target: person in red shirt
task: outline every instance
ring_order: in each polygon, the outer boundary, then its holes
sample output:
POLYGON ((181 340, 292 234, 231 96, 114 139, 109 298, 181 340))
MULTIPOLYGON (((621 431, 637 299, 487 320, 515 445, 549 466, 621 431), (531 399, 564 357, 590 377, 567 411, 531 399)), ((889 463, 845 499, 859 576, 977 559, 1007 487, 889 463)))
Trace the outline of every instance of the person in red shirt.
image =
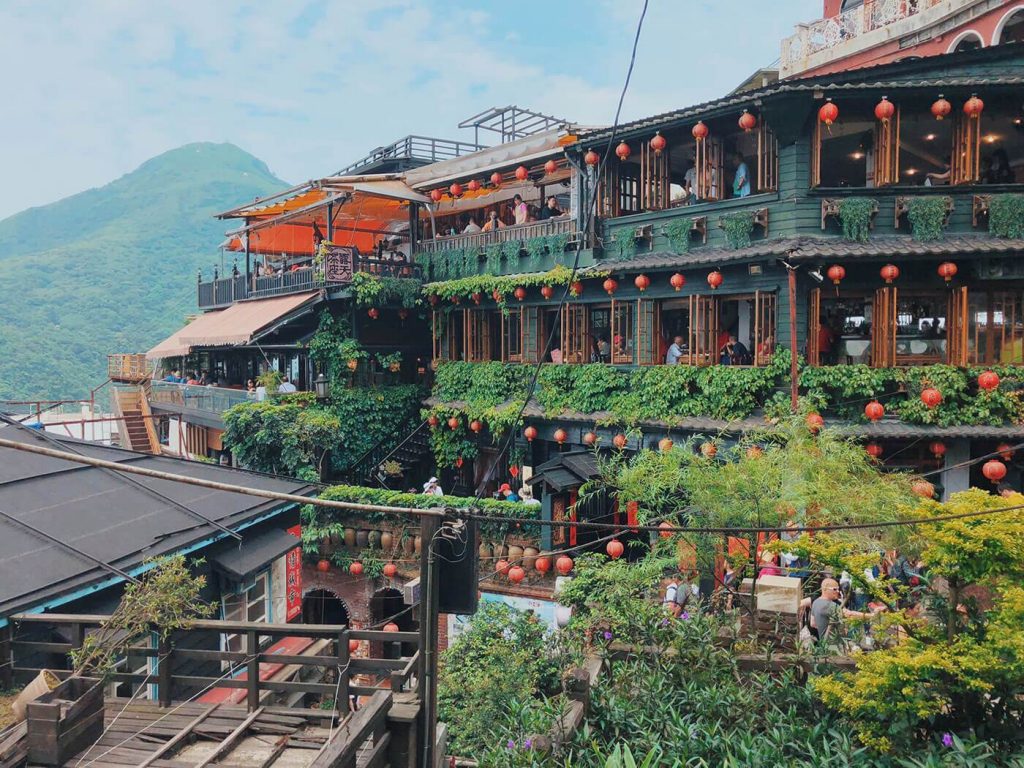
POLYGON ((834 344, 835 338, 834 334, 826 317, 822 316, 819 321, 818 336, 818 347, 820 362, 826 364, 833 362, 832 357, 832 349, 834 344))

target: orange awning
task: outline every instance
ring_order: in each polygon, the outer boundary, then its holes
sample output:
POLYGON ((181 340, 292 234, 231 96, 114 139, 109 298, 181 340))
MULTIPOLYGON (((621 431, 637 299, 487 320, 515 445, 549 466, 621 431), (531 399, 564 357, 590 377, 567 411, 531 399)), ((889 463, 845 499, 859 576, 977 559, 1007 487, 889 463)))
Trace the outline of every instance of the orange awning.
POLYGON ((249 343, 264 329, 318 296, 318 291, 236 303, 226 309, 203 314, 147 352, 146 358, 152 360, 188 355, 194 347, 216 347, 231 346, 249 343))

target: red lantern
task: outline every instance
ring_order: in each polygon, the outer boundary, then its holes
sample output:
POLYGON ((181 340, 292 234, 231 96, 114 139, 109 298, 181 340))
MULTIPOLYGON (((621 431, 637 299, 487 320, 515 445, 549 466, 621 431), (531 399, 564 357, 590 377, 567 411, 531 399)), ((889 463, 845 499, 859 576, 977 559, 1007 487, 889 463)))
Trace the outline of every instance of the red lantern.
POLYGON ((316 567, 317 571, 324 573, 328 572, 330 569, 330 564, 329 560, 325 559, 318 560, 318 562, 316 567))
POLYGON ((574 281, 570 287, 570 292, 573 296, 578 297, 582 295, 584 290, 584 284, 580 281, 574 281))
POLYGON ((949 115, 952 110, 952 105, 940 94, 938 98, 931 106, 931 112, 936 119, 937 120, 943 120, 945 116, 949 115))
POLYGON ((845 277, 846 273, 845 268, 840 265, 832 265, 827 271, 827 276, 837 287, 845 277))
POLYGON ((550 175, 555 173, 558 168, 558 164, 556 160, 550 158, 544 165, 544 169, 546 174, 550 175))
POLYGON ((455 467, 460 470, 464 463, 464 460, 462 456, 458 456, 455 461, 455 467))
POLYGON ((532 426, 529 426, 524 429, 524 436, 530 443, 538 436, 538 432, 536 428, 532 426))
POLYGON ((718 288, 723 282, 723 275, 718 271, 716 270, 709 273, 707 277, 707 281, 710 287, 714 290, 718 288))
POLYGON ((600 157, 597 152, 590 148, 584 156, 584 160, 587 165, 593 166, 597 166, 600 161, 600 157))
POLYGON ((744 109, 738 121, 739 127, 748 133, 757 126, 757 118, 744 109))
POLYGON ((628 443, 628 439, 625 434, 620 433, 615 435, 613 439, 613 443, 616 448, 620 450, 624 449, 628 443))
POLYGON ((998 388, 1000 383, 1000 378, 995 372, 988 370, 990 371, 985 371, 978 376, 978 386, 983 390, 992 391, 998 388))
POLYGON ((827 126, 830 126, 838 119, 839 113, 838 107, 832 102, 831 98, 827 98, 826 103, 819 108, 818 115, 819 120, 827 126))
POLYGON ((922 390, 920 397, 925 406, 929 408, 933 408, 940 404, 942 400, 942 396, 940 391, 932 387, 929 387, 922 390))
POLYGON ((502 300, 502 293, 497 289, 492 290, 492 297, 495 301, 500 303, 502 300))
POLYGON ((437 305, 439 301, 439 297, 436 295, 431 294, 433 295, 428 296, 428 301, 432 306, 436 306, 437 305))
POLYGON ((491 175, 490 180, 493 186, 498 187, 502 184, 503 179, 503 175, 499 172, 496 171, 491 175))
POLYGON ((535 562, 535 567, 537 571, 543 575, 549 571, 551 567, 551 559, 545 556, 539 556, 535 562))
POLYGON ((368 315, 371 319, 375 320, 379 318, 379 310, 376 308, 370 308, 368 311, 368 315))
POLYGON ((997 483, 1005 478, 1007 471, 1006 465, 1000 461, 993 459, 988 461, 983 465, 982 470, 984 476, 993 483, 997 483))
POLYGON ((553 436, 555 441, 560 445, 564 444, 568 437, 567 432, 563 429, 560 428, 555 431, 553 436))
POLYGON ((870 401, 865 407, 865 415, 870 421, 875 422, 881 419, 884 415, 884 407, 877 401, 870 401))
POLYGON ((709 132, 707 127, 702 121, 698 121, 691 130, 692 135, 698 143, 704 140, 707 136, 709 132))
POLYGON ((573 568, 574 564, 572 559, 565 555, 561 555, 556 562, 556 569, 561 575, 566 576, 573 568))
POLYGON ((452 197, 457 198, 461 197, 463 193, 463 189, 461 185, 457 182, 450 185, 449 190, 452 197))
POLYGON ((650 148, 659 156, 663 152, 667 145, 666 139, 658 131, 656 134, 651 140, 649 144, 650 148))
POLYGON ((451 302, 457 306, 460 302, 460 297, 456 295, 454 295, 450 297, 451 302))
POLYGON ((1013 458, 1014 452, 1012 447, 1008 444, 1004 442, 999 444, 996 449, 996 452, 999 453, 1004 461, 1009 462, 1013 458))
POLYGON ((550 286, 546 285, 541 287, 540 292, 543 298, 550 300, 554 293, 554 289, 550 286))
POLYGON ((391 562, 385 564, 383 568, 383 575, 388 578, 392 578, 396 575, 397 571, 397 567, 395 563, 391 562))
POLYGON ((671 451, 674 446, 674 442, 668 436, 659 440, 658 447, 661 452, 664 453, 671 451))
POLYGON ((610 296, 614 294, 618 287, 617 281, 610 277, 603 282, 603 288, 610 296))
POLYGON ((926 480, 922 479, 917 479, 911 484, 911 489, 914 494, 922 497, 923 498, 933 498, 935 491, 934 485, 926 480))
POLYGON ((432 414, 428 417, 427 421, 430 428, 436 428, 439 424, 439 420, 437 416, 432 414))
POLYGON ((659 536, 662 538, 671 538, 675 532, 671 529, 675 528, 670 522, 666 521, 662 521, 659 525, 659 536))
POLYGON ((634 283, 640 292, 644 292, 651 282, 649 278, 645 274, 640 274, 635 278, 634 283))
POLYGON ((937 272, 940 276, 944 278, 945 282, 949 283, 958 271, 957 265, 952 262, 944 262, 939 265, 937 272))
POLYGON ((589 431, 583 435, 582 440, 585 445, 589 446, 593 446, 597 442, 598 436, 593 431, 589 431))
POLYGON ((624 546, 617 538, 607 542, 606 549, 607 554, 613 559, 618 559, 624 553, 624 546))
POLYGON ((468 191, 472 192, 476 192, 481 188, 481 184, 477 180, 473 179, 468 182, 467 187, 468 191))
POLYGON ((519 467, 514 464, 509 468, 509 473, 513 478, 517 478, 520 473, 519 467))
POLYGON ((886 284, 890 284, 899 277, 900 271, 895 265, 887 264, 880 269, 880 274, 886 284))
POLYGON ((621 161, 625 161, 630 156, 631 152, 630 148, 626 142, 622 141, 615 149, 615 153, 621 161))
POLYGON ((402 321, 407 320, 409 313, 407 309, 401 308, 403 309, 399 309, 397 314, 402 321))
POLYGON ((944 455, 946 451, 946 447, 942 441, 933 441, 929 446, 930 451, 936 459, 941 459, 944 455))
POLYGON ((469 427, 471 431, 475 433, 478 433, 482 430, 483 424, 478 420, 475 419, 470 422, 469 427))
POLYGON ((400 630, 399 626, 393 622, 386 623, 383 628, 383 631, 391 633, 395 633, 400 630))
POLYGON ((359 648, 359 641, 354 639, 350 639, 348 645, 350 654, 356 652, 359 648))
POLYGON ((979 119, 984 107, 983 101, 975 95, 973 94, 965 103, 963 107, 963 111, 970 119, 979 119))
POLYGON ((674 273, 670 279, 670 283, 677 292, 681 290, 685 285, 686 281, 684 276, 680 273, 674 273))
POLYGON ((517 565, 510 568, 507 575, 510 581, 515 584, 521 583, 525 577, 525 570, 517 565))
POLYGON ((436 203, 439 203, 443 198, 443 192, 438 189, 433 189, 430 193, 431 200, 436 203))
POLYGON ((482 299, 482 294, 479 292, 474 292, 471 294, 471 298, 475 304, 479 305, 482 299))
POLYGON ((495 566, 497 573, 507 576, 511 568, 511 564, 507 561, 503 559, 499 559, 495 566))
POLYGON ((451 430, 457 430, 460 425, 460 421, 458 417, 453 416, 448 419, 447 423, 451 430))
POLYGON ((895 112, 895 107, 887 98, 887 96, 882 96, 881 100, 876 106, 874 111, 876 118, 885 124, 890 120, 895 112))
POLYGON ((706 442, 701 444, 700 449, 702 454, 709 459, 713 459, 717 454, 717 446, 711 442, 706 442))
POLYGON ((816 434, 824 425, 824 421, 820 414, 812 413, 806 417, 806 423, 810 431, 816 434))
POLYGON ((883 449, 879 444, 874 442, 870 442, 864 447, 869 456, 877 460, 881 457, 883 453, 883 449))
POLYGON ((357 576, 362 574, 364 570, 363 564, 359 561, 355 561, 350 564, 349 569, 350 574, 357 576))
POLYGON ((520 181, 524 181, 528 179, 529 175, 528 169, 525 166, 521 165, 515 169, 515 175, 516 179, 520 181))
POLYGON ((513 293, 515 297, 518 301, 523 301, 527 294, 525 287, 520 286, 515 289, 513 293))

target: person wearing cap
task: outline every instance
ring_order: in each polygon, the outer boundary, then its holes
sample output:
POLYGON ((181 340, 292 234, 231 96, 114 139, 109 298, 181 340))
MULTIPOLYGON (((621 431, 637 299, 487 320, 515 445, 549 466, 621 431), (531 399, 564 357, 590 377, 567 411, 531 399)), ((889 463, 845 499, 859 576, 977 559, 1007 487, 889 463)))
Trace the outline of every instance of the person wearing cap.
POLYGON ((423 495, 444 496, 443 491, 436 477, 432 477, 423 485, 423 495))
POLYGON ((512 489, 509 483, 503 483, 499 488, 499 493, 503 496, 505 501, 519 501, 520 499, 512 489))

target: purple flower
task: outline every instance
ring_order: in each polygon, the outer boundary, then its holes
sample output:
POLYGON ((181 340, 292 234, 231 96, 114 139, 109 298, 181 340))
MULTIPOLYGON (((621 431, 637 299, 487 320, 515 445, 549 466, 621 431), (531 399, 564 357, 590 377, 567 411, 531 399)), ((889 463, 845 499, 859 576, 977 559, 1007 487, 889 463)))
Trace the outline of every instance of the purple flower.
POLYGON ((669 624, 669 619, 665 618, 661 623, 661 624, 663 627, 667 627, 669 624))
POLYGON ((949 748, 953 746, 953 738, 950 732, 945 732, 942 737, 942 743, 945 747, 949 748))
POLYGON ((532 739, 528 738, 524 741, 523 746, 523 748, 528 750, 531 749, 533 744, 532 739))
POLYGON ((606 630, 603 635, 605 640, 609 641, 611 640, 613 636, 612 632, 606 630))
POLYGON ((506 744, 508 750, 514 750, 516 746, 515 741, 510 739, 509 741, 508 739, 507 746, 506 744))
POLYGON ((681 614, 680 618, 684 620, 688 620, 690 618, 690 614, 685 611, 681 614))

